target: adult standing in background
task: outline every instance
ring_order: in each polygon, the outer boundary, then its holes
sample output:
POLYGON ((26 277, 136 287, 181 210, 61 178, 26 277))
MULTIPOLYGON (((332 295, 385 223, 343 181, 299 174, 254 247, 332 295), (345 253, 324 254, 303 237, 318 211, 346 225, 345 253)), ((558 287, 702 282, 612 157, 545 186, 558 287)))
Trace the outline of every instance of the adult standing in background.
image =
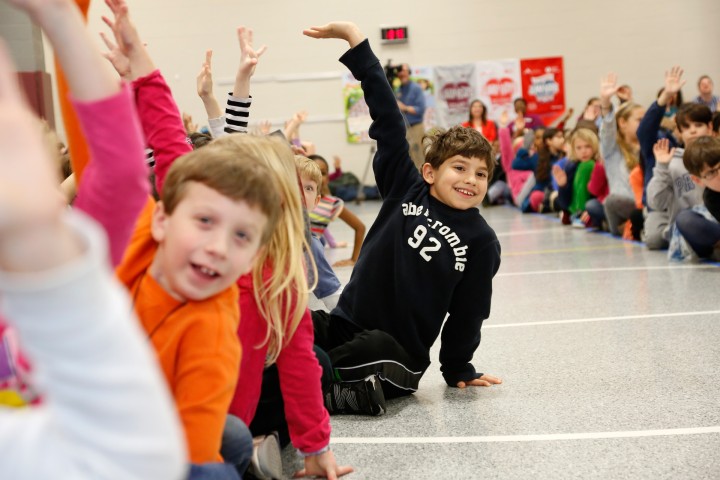
POLYGON ((396 94, 398 105, 406 120, 407 130, 406 136, 410 147, 409 151, 413 162, 419 171, 425 162, 425 158, 422 146, 422 139, 424 134, 423 117, 425 110, 425 98, 421 87, 416 83, 410 79, 410 68, 408 64, 402 64, 397 76, 401 84, 396 94))
POLYGON ((714 85, 712 79, 707 75, 702 75, 698 81, 698 87, 699 95, 694 100, 695 103, 701 104, 707 106, 714 114, 717 110, 719 100, 718 96, 713 95, 713 89, 714 85))

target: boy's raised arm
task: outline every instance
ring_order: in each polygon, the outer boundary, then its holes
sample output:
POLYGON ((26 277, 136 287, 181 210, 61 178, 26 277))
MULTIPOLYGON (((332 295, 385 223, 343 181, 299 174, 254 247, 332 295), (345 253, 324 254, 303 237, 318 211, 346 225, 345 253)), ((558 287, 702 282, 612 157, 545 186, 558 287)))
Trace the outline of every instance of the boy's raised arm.
POLYGON ((369 131, 369 136, 377 141, 378 148, 373 163, 377 185, 383 198, 401 197, 413 183, 418 181, 419 175, 408 153, 409 147, 406 138, 405 121, 399 109, 397 101, 378 59, 372 51, 367 40, 355 24, 348 22, 334 22, 323 26, 310 28, 303 31, 304 35, 319 39, 337 38, 347 41, 351 48, 339 60, 348 67, 354 76, 360 81, 373 122, 369 131))

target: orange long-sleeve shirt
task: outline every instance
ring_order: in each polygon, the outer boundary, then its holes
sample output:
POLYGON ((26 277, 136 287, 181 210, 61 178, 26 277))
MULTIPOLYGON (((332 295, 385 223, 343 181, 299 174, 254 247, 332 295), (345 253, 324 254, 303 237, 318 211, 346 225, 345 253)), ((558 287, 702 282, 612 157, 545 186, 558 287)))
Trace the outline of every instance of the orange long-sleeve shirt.
POLYGON ((236 334, 239 323, 238 291, 236 285, 206 300, 181 302, 170 296, 148 273, 158 246, 152 237, 150 228, 154 202, 149 201, 140 217, 125 256, 117 269, 118 278, 127 286, 133 299, 134 309, 156 352, 160 364, 176 404, 185 432, 191 463, 217 462, 223 460, 219 453, 225 420, 238 378, 241 355, 241 348, 236 334))

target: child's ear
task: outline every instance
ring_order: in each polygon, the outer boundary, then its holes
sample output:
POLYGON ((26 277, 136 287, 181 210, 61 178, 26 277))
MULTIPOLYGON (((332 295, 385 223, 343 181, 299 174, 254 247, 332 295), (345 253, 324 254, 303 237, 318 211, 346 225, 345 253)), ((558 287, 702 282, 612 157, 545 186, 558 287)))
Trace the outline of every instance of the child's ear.
POLYGON ((699 186, 703 186, 702 179, 692 174, 690 174, 690 177, 693 182, 699 186))
POLYGON ((423 178, 425 182, 431 185, 435 183, 435 169, 428 163, 424 163, 421 170, 423 178))
POLYGON ((158 201, 154 210, 151 225, 151 233, 153 238, 156 242, 161 243, 165 239, 166 233, 167 224, 169 216, 165 213, 164 207, 161 201, 158 201))

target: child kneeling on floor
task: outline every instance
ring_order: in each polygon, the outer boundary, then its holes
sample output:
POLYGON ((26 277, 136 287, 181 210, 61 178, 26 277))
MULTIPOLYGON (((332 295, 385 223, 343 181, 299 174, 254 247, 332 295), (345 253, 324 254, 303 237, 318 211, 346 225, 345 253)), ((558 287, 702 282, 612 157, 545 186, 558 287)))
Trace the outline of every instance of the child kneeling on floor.
POLYGON ((493 278, 500 265, 500 245, 494 232, 477 209, 484 198, 493 169, 492 146, 479 132, 459 126, 430 137, 425 162, 419 174, 409 155, 403 118, 382 67, 365 38, 353 23, 335 22, 306 30, 303 34, 315 38, 339 38, 349 42, 351 49, 340 59, 361 82, 373 120, 369 135, 378 142, 373 164, 377 185, 384 200, 376 221, 369 231, 349 282, 342 293, 337 307, 330 313, 314 312, 315 343, 327 352, 332 364, 333 382, 325 392, 325 405, 331 413, 363 413, 377 415, 385 412, 385 399, 414 393, 422 376, 430 364, 429 350, 442 330, 441 369, 446 383, 451 387, 486 386, 502 383, 499 378, 477 372, 470 361, 479 344, 482 322, 489 317, 493 278))

